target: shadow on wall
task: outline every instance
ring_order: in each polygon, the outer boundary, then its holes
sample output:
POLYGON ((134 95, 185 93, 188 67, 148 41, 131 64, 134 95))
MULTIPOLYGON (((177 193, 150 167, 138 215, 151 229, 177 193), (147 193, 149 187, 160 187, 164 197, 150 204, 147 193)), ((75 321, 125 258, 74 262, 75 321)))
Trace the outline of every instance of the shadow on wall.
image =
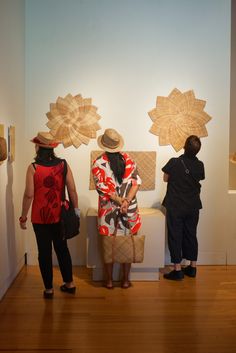
MULTIPOLYGON (((165 225, 165 265, 170 265, 171 263, 171 259, 168 245, 167 228, 165 225)), ((161 204, 159 205, 160 209, 165 216, 166 216, 166 211, 165 207, 161 204)))
POLYGON ((17 265, 16 244, 15 223, 15 217, 13 199, 13 192, 12 188, 13 184, 13 168, 11 163, 7 163, 7 175, 6 196, 6 229, 7 245, 8 259, 8 263, 9 273, 12 273, 15 269, 17 265))
POLYGON ((229 162, 229 190, 236 190, 236 163, 229 162))
MULTIPOLYGON (((165 265, 170 265, 171 263, 171 259, 169 250, 168 245, 167 233, 167 229, 165 226, 165 265)), ((165 216, 166 214, 166 210, 164 206, 162 206, 162 202, 158 201, 156 202, 154 202, 151 207, 159 209, 165 216)))

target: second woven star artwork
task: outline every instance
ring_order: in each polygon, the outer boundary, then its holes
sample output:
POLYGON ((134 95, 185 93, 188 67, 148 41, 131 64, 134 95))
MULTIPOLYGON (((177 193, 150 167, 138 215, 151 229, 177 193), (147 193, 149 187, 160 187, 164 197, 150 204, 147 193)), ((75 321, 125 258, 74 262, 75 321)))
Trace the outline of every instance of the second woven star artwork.
POLYGON ((161 146, 166 145, 172 145, 175 151, 179 151, 183 147, 187 137, 191 135, 195 135, 199 137, 204 137, 209 136, 205 125, 211 118, 204 110, 206 103, 206 101, 195 98, 194 91, 190 90, 183 93, 175 87, 167 97, 158 96, 156 102, 156 107, 148 113, 153 122, 151 129, 149 131, 153 134, 159 137, 159 143, 161 146))

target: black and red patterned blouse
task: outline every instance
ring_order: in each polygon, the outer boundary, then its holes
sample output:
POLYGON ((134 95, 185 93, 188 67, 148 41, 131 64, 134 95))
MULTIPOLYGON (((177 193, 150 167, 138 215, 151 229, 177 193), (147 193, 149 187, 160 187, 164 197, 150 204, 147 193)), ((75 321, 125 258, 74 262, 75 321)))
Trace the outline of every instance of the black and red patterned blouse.
POLYGON ((64 167, 64 161, 59 159, 59 163, 55 165, 49 166, 34 164, 35 168, 34 179, 34 197, 32 205, 31 219, 32 223, 41 224, 48 224, 55 223, 59 222, 60 218, 61 210, 61 203, 62 191, 64 187, 63 175, 64 167))

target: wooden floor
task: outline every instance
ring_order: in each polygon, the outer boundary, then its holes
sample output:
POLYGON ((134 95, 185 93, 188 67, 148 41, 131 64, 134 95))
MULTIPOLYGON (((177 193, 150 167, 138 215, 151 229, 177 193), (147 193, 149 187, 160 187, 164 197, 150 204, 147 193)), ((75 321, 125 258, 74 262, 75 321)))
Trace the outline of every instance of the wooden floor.
POLYGON ((75 280, 78 290, 75 296, 59 292, 61 281, 59 271, 55 268, 55 296, 53 300, 43 300, 42 295, 42 283, 38 267, 28 267, 23 269, 0 303, 0 353, 21 352, 34 353, 38 352, 59 353, 77 352, 82 353, 199 353, 236 353, 236 266, 199 266, 197 279, 186 278, 181 282, 174 282, 162 279, 158 282, 135 282, 129 290, 120 289, 118 285, 113 291, 102 287, 100 283, 93 283, 90 278, 89 270, 82 268, 75 268, 75 280))

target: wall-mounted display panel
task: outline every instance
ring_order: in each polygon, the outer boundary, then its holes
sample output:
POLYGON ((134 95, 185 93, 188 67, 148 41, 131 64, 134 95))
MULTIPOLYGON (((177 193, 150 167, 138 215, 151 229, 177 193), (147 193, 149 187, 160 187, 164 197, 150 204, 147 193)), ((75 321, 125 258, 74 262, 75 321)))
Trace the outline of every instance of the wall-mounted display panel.
MULTIPOLYGON (((145 191, 150 190, 154 190, 155 188, 156 166, 156 152, 154 151, 128 151, 129 156, 136 162, 139 174, 142 180, 142 183, 139 190, 145 191)), ((92 151, 91 154, 91 159, 90 163, 92 168, 92 164, 95 159, 101 155, 102 155, 103 151, 92 151)), ((91 167, 90 169, 90 178, 89 189, 94 191, 95 187, 91 171, 91 167)))
POLYGON ((10 126, 8 129, 8 161, 11 162, 15 161, 15 128, 14 126, 10 126))

